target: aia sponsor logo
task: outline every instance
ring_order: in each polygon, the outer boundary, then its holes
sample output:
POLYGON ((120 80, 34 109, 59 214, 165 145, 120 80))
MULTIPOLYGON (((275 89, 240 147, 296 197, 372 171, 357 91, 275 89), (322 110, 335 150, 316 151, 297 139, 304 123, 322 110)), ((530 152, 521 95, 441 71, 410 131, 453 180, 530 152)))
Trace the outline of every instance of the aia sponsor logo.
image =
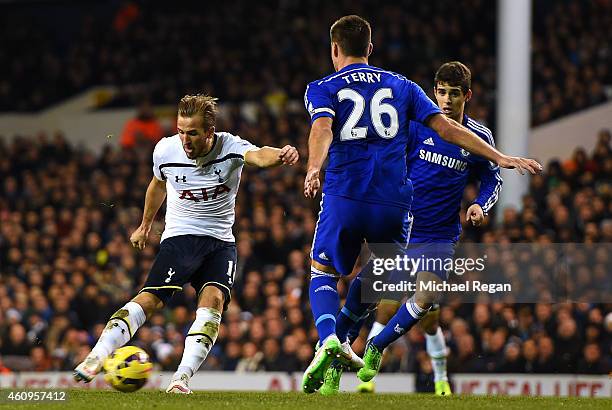
POLYGON ((224 193, 228 193, 232 190, 224 184, 209 188, 203 188, 195 190, 184 190, 180 191, 179 199, 184 200, 190 200, 196 202, 212 200, 216 199, 220 195, 224 193))

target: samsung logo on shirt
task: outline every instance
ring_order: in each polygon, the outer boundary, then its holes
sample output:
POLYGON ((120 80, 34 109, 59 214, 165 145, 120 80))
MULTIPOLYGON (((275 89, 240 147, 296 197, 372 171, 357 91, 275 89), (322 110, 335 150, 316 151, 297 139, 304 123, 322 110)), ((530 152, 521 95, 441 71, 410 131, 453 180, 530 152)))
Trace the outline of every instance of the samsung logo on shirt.
POLYGON ((419 151, 419 158, 426 161, 452 169, 456 170, 461 172, 466 170, 468 166, 468 163, 445 155, 421 149, 419 151))

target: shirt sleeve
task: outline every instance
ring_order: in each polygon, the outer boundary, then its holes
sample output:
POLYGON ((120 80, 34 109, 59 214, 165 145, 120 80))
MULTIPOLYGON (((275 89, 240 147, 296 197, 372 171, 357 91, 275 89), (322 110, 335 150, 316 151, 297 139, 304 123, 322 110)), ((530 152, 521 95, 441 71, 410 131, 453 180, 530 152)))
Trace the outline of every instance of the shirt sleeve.
POLYGON ((411 118, 419 122, 424 124, 427 119, 432 115, 441 113, 440 109, 426 94, 420 86, 413 82, 409 81, 410 93, 410 106, 409 104, 410 109, 409 113, 411 118))
POLYGON ((231 134, 227 134, 227 138, 226 143, 227 149, 224 154, 239 157, 244 164, 244 157, 246 152, 260 148, 245 139, 231 134))
MULTIPOLYGON (((480 157, 476 167, 477 177, 480 181, 480 185, 479 194, 474 203, 480 205, 485 215, 487 215, 497 201, 503 184, 503 180, 500 171, 500 167, 494 163, 481 158, 480 157)), ((491 137, 490 141, 490 145, 495 146, 495 145, 491 137)))
POLYGON ((162 158, 162 150, 161 146, 164 140, 165 139, 161 139, 156 145, 153 152, 153 173, 156 178, 161 181, 165 181, 166 179, 161 170, 159 166, 163 163, 162 158))
POLYGON ((319 85, 316 83, 310 83, 306 89, 304 97, 305 106, 311 118, 311 124, 317 119, 321 117, 328 117, 333 118, 335 115, 334 105, 333 100, 328 90, 325 86, 319 85))

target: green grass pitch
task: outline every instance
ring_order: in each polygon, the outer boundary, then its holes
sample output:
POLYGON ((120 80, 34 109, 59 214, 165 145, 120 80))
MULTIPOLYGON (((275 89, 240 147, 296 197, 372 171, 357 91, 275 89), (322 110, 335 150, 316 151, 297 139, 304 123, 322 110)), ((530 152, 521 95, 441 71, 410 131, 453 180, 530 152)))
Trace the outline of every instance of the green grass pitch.
POLYGON ((0 408, 29 409, 49 409, 76 410, 103 409, 107 410, 122 409, 130 410, 143 409, 175 409, 179 410, 200 409, 289 409, 293 410, 312 409, 338 410, 357 409, 368 409, 372 410, 380 408, 385 410, 418 408, 469 409, 519 409, 523 410, 536 409, 612 409, 612 399, 594 398, 519 397, 485 396, 455 396, 443 398, 424 394, 373 394, 343 393, 336 396, 326 397, 316 394, 310 395, 294 392, 289 393, 277 392, 196 392, 190 396, 170 395, 160 391, 145 390, 129 394, 112 391, 102 391, 73 389, 68 391, 68 402, 54 403, 44 402, 38 403, 24 402, 20 404, 5 401, 0 404, 0 408))

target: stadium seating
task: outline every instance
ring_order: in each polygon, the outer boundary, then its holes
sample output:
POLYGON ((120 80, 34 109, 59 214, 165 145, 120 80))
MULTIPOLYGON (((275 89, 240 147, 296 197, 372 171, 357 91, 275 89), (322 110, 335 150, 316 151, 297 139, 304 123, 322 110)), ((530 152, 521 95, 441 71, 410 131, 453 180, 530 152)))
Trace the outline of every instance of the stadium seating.
MULTIPOLYGON (((441 63, 450 59, 458 59, 467 63, 474 72, 474 97, 471 104, 472 115, 494 127, 496 66, 495 42, 496 2, 482 0, 421 2, 367 2, 359 5, 315 0, 306 9, 297 2, 269 0, 254 6, 250 2, 214 3, 183 2, 179 4, 155 3, 142 8, 135 3, 108 2, 89 7, 66 4, 8 5, 0 17, 0 57, 9 63, 0 66, 0 111, 19 111, 38 110, 94 85, 119 86, 119 93, 110 104, 115 106, 138 105, 145 95, 156 104, 174 104, 183 93, 204 90, 228 102, 301 100, 306 83, 330 71, 327 31, 329 24, 347 9, 366 16, 373 25, 375 50, 371 63, 400 72, 430 90, 433 74, 441 63), (51 14, 54 22, 52 27, 48 22, 51 14)), ((606 87, 612 85, 606 37, 611 8, 603 1, 573 2, 537 1, 534 7, 533 70, 533 124, 539 124, 605 101, 606 87)))

